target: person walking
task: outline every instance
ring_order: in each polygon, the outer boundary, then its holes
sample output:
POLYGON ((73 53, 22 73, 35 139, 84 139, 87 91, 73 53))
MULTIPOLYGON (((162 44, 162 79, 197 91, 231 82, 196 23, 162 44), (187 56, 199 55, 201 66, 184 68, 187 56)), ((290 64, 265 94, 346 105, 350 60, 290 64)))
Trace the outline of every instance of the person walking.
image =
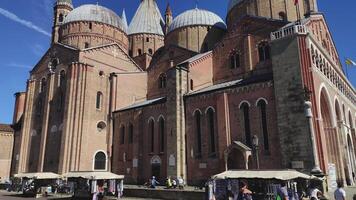
POLYGON ((346 200, 346 193, 344 189, 343 188, 344 186, 343 181, 338 181, 337 186, 338 184, 338 188, 335 190, 334 195, 335 200, 346 200))
POLYGON ((252 200, 252 191, 249 190, 248 187, 247 183, 242 181, 242 182, 239 183, 240 189, 238 197, 238 200, 252 200))
POLYGON ((317 200, 321 199, 318 197, 323 196, 323 194, 317 187, 315 183, 311 183, 309 193, 309 199, 312 200, 317 200))
POLYGON ((277 190, 277 198, 275 199, 280 200, 289 200, 289 198, 287 186, 285 182, 282 182, 280 187, 277 190))

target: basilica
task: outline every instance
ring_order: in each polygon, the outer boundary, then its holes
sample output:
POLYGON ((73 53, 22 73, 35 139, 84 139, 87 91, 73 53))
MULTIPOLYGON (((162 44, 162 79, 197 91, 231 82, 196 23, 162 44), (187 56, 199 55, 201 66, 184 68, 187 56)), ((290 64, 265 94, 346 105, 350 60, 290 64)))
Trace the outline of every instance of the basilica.
POLYGON ((350 185, 355 185, 354 175, 356 171, 356 91, 346 77, 329 28, 323 13, 318 10, 317 0, 269 0, 229 0, 225 20, 214 13, 197 7, 177 14, 168 4, 163 14, 155 0, 132 1, 140 5, 129 24, 124 11, 119 15, 108 8, 89 4, 74 7, 71 0, 57 0, 54 6, 54 13, 51 46, 29 73, 26 91, 17 93, 14 121, 14 144, 11 169, 12 174, 30 172, 52 172, 60 174, 82 171, 108 171, 125 176, 125 183, 142 184, 154 175, 161 182, 168 176, 184 178, 189 185, 199 185, 213 175, 229 169, 294 169, 307 173, 318 173, 326 175, 330 188, 339 179, 350 185))

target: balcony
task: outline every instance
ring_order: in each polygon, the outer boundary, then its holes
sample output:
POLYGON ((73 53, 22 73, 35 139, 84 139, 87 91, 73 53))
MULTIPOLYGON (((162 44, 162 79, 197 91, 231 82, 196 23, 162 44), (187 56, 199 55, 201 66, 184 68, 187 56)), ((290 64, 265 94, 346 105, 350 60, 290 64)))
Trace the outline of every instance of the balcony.
POLYGON ((286 37, 291 36, 296 34, 301 35, 306 35, 308 32, 307 28, 303 25, 292 25, 294 26, 290 26, 283 28, 280 29, 280 30, 271 33, 271 40, 273 41, 285 38, 286 37))

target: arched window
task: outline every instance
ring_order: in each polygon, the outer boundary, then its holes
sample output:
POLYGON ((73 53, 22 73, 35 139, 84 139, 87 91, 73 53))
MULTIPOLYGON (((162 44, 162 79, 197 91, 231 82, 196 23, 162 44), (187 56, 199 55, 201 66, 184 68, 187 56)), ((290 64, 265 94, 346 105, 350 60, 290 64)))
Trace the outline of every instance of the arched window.
POLYGON ((264 147, 264 148, 267 152, 269 149, 269 140, 268 135, 267 120, 267 116, 266 107, 267 103, 263 100, 260 100, 257 104, 260 110, 261 121, 263 137, 264 147))
POLYGON ((164 152, 165 148, 165 121, 162 116, 159 120, 159 129, 160 145, 160 152, 164 152))
POLYGON ((195 125, 196 139, 197 143, 195 144, 197 145, 196 148, 196 154, 195 156, 199 158, 200 156, 201 158, 202 150, 202 143, 201 138, 202 140, 201 136, 202 135, 201 124, 201 113, 200 111, 196 111, 194 115, 195 121, 195 125))
POLYGON ((142 55, 142 49, 138 49, 138 55, 142 55))
POLYGON ((190 89, 193 90, 194 90, 194 82, 192 78, 190 81, 190 89))
POLYGON ((120 136, 121 136, 120 140, 120 144, 125 144, 125 126, 122 126, 120 129, 120 136))
POLYGON ((86 42, 85 41, 84 48, 89 48, 90 46, 88 42, 86 42))
POLYGON ((100 110, 102 107, 103 94, 101 92, 97 92, 96 101, 96 109, 100 110))
POLYGON ((270 47, 268 43, 269 42, 261 42, 258 46, 259 57, 259 61, 262 62, 270 59, 270 47))
POLYGON ((63 14, 59 14, 58 22, 59 21, 61 24, 63 22, 64 18, 63 14))
POLYGON ((150 49, 148 49, 149 54, 152 55, 153 55, 153 51, 150 47, 150 49))
POLYGON ((44 78, 42 78, 41 82, 40 91, 41 93, 45 92, 47 84, 46 79, 44 78))
POLYGON ((92 23, 89 23, 89 29, 92 30, 92 23))
POLYGON ((59 91, 58 95, 57 99, 58 97, 58 101, 57 110, 59 112, 61 112, 64 106, 65 96, 63 92, 61 91, 59 91))
POLYGON ((235 53, 231 55, 230 58, 230 67, 231 69, 235 69, 240 67, 240 55, 239 53, 235 53))
POLYGON ((132 144, 134 139, 134 131, 133 124, 130 123, 129 128, 129 144, 132 144))
POLYGON ((165 88, 166 88, 166 75, 165 74, 161 74, 159 77, 159 87, 160 89, 165 88))
POLYGON ((153 152, 154 152, 154 120, 150 120, 149 123, 149 135, 150 139, 149 137, 150 145, 150 151, 153 152))
POLYGON ((99 152, 97 153, 96 154, 94 160, 94 170, 106 170, 106 154, 103 152, 99 152))
POLYGON ((251 140, 251 131, 250 126, 249 109, 249 104, 245 102, 241 105, 241 107, 240 108, 242 112, 243 116, 243 120, 245 133, 245 140, 247 145, 250 146, 252 145, 251 140))
POLYGON ((63 88, 64 86, 65 88, 66 82, 66 73, 63 69, 60 73, 59 80, 59 84, 58 85, 63 88))
POLYGON ((149 42, 150 40, 151 39, 147 37, 146 40, 146 42, 149 42))
POLYGON ((213 109, 211 108, 210 107, 207 111, 207 120, 208 124, 209 142, 209 147, 210 153, 216 153, 216 144, 215 123, 215 113, 213 109))

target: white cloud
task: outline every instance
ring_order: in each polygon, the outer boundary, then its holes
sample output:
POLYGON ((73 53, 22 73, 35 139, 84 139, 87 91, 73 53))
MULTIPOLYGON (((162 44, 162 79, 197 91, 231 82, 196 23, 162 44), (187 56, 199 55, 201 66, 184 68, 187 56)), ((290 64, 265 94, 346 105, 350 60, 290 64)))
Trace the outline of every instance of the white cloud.
POLYGON ((10 19, 11 20, 21 24, 27 27, 36 31, 49 37, 51 37, 51 34, 45 30, 33 24, 32 22, 24 20, 20 18, 16 15, 13 13, 2 8, 0 8, 0 14, 10 19))
POLYGON ((32 66, 24 64, 14 63, 10 63, 4 66, 10 67, 17 68, 29 69, 32 69, 32 66))

